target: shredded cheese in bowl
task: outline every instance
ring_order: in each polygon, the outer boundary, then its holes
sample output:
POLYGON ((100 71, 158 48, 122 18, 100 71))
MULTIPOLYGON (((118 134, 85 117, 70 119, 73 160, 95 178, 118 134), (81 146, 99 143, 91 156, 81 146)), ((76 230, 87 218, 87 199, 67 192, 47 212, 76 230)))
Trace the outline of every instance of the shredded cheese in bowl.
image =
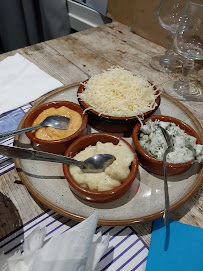
POLYGON ((133 75, 131 72, 124 69, 120 67, 115 67, 101 73, 92 77, 84 84, 85 90, 77 96, 82 100, 88 105, 88 109, 92 109, 101 114, 102 114, 114 117, 130 117, 134 116, 141 115, 156 108, 157 104, 155 100, 159 96, 161 92, 157 92, 153 85, 150 84, 145 77, 133 75))

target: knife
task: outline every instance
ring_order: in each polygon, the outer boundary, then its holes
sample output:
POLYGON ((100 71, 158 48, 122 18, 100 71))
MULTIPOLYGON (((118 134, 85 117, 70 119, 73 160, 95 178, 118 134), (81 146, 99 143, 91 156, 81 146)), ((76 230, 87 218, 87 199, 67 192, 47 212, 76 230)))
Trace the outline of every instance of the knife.
POLYGON ((24 148, 17 147, 13 147, 2 145, 0 145, 0 154, 9 158, 18 158, 22 159, 35 160, 53 162, 65 164, 72 164, 80 167, 81 168, 82 167, 81 162, 78 161, 72 158, 61 155, 55 154, 39 151, 32 150, 24 148))

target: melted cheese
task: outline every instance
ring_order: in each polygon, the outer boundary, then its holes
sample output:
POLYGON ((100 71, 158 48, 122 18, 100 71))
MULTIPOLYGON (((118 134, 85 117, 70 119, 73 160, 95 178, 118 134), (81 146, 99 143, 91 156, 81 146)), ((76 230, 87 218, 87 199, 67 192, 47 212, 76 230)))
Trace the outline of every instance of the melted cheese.
POLYGON ((78 95, 88 106, 88 109, 92 109, 96 111, 100 114, 103 114, 111 116, 123 117, 127 117, 140 115, 146 112, 154 109, 157 105, 155 101, 157 97, 160 93, 156 95, 156 90, 154 90, 152 85, 148 82, 146 78, 139 76, 135 76, 130 72, 124 69, 119 67, 115 67, 107 70, 100 74, 94 76, 89 79, 87 83, 84 84, 85 89, 82 93, 78 95))

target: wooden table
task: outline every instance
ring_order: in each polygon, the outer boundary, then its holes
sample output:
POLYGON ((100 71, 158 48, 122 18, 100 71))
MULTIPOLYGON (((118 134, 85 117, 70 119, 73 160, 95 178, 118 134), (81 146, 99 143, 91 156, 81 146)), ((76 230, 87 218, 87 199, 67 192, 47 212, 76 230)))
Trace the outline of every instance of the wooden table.
MULTIPOLYGON (((99 27, 91 29, 66 36, 0 55, 0 61, 4 59, 8 56, 13 55, 18 52, 47 73, 60 81, 65 85, 85 80, 89 77, 99 73, 115 64, 117 64, 131 71, 135 74, 141 74, 146 76, 152 83, 161 84, 171 79, 177 79, 180 74, 163 74, 152 69, 149 64, 149 61, 152 56, 163 53, 166 49, 132 33, 128 27, 116 22, 99 27)), ((47 208, 31 196, 27 190, 21 183, 15 168, 0 177, 0 237, 3 237, 23 224, 35 217, 47 208)), ((196 194, 180 208, 175 211, 171 214, 171 218, 185 223, 203 228, 203 184, 196 194)), ((134 229, 139 233, 149 246, 150 240, 152 222, 147 222, 134 225, 134 229)), ((203 125, 203 102, 182 102, 196 117, 203 125)))

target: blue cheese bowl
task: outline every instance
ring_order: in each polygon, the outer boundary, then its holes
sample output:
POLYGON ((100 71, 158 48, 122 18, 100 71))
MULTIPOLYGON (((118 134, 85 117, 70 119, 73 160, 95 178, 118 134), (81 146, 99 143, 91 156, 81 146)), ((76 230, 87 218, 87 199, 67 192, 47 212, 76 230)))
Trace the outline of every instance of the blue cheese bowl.
MULTIPOLYGON (((141 135, 141 123, 137 123, 133 129, 132 136, 133 143, 137 153, 140 165, 149 172, 152 173, 163 176, 163 163, 158 156, 158 154, 154 156, 149 152, 151 151, 146 152, 147 148, 144 145, 140 143, 141 135)), ((143 125, 147 123, 150 120, 154 122, 158 120, 162 122, 166 122, 173 123, 181 129, 188 135, 193 137, 196 138, 196 144, 202 144, 200 138, 193 128, 192 128, 187 124, 180 120, 169 116, 156 115, 150 117, 143 121, 143 125)), ((180 159, 177 163, 177 159, 174 163, 171 161, 166 163, 167 171, 167 175, 169 176, 173 176, 181 174, 187 171, 191 167, 195 160, 195 158, 190 160, 182 163, 180 159)), ((161 138, 160 140, 156 138, 156 142, 159 143, 161 142, 161 138)), ((147 145, 147 140, 146 143, 147 145)))

